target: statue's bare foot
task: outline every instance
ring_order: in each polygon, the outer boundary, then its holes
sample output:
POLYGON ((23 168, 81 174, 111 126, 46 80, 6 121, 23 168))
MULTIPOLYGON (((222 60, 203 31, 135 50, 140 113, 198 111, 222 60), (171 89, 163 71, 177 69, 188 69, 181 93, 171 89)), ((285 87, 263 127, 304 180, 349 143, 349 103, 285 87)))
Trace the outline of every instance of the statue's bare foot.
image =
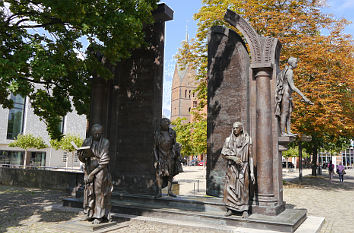
POLYGON ((296 134, 290 133, 286 133, 284 132, 280 134, 282 135, 280 136, 287 137, 294 137, 298 135, 296 134))
POLYGON ((232 211, 229 209, 228 209, 225 214, 225 216, 231 216, 232 215, 232 211))
POLYGON ((101 218, 99 219, 93 219, 95 220, 91 223, 93 224, 97 224, 95 225, 102 223, 103 220, 101 218))
POLYGON ((86 215, 87 216, 84 216, 82 220, 85 221, 93 221, 94 219, 86 215))
POLYGON ((249 214, 248 215, 248 211, 243 211, 242 218, 248 218, 249 214))
POLYGON ((168 196, 175 197, 177 197, 177 195, 173 194, 170 190, 168 193, 168 196))

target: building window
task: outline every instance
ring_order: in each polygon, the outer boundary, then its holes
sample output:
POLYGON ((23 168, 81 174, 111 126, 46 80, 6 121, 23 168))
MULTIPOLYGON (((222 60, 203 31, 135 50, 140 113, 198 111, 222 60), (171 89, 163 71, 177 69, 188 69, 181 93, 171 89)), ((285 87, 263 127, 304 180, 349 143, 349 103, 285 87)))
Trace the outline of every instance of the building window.
POLYGON ((189 90, 189 100, 191 97, 191 90, 189 90))
POLYGON ((195 97, 195 92, 193 92, 193 97, 195 97))
POLYGON ((187 96, 187 90, 185 90, 185 99, 187 96))
POLYGON ((6 151, 0 150, 0 164, 4 165, 2 166, 11 165, 23 165, 24 159, 24 152, 22 151, 6 151))
POLYGON ((65 117, 63 117, 62 116, 61 121, 58 126, 59 128, 59 130, 63 135, 64 131, 65 117))
POLYGON ((196 108, 197 106, 197 101, 193 101, 193 108, 196 108))
POLYGON ((74 158, 74 162, 78 162, 78 155, 79 154, 75 153, 74 158))
POLYGON ((64 152, 63 155, 63 162, 67 162, 67 152, 64 152))
POLYGON ((189 106, 188 112, 192 111, 191 110, 191 108, 189 106))
POLYGON ((31 152, 30 165, 33 166, 37 167, 41 166, 45 166, 46 156, 46 152, 31 152))
POLYGON ((20 134, 23 132, 24 116, 25 102, 25 98, 24 98, 20 95, 16 95, 11 94, 11 100, 13 100, 14 106, 14 107, 9 110, 8 121, 7 135, 7 139, 14 139, 20 134))

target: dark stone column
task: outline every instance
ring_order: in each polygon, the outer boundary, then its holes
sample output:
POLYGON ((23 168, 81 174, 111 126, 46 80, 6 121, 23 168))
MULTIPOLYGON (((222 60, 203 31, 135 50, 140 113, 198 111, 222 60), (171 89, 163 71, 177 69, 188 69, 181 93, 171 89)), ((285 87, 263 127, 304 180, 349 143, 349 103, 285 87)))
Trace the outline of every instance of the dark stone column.
POLYGON ((256 100, 256 141, 257 163, 258 198, 259 202, 265 201, 266 203, 270 198, 274 197, 273 186, 273 161, 272 138, 272 115, 270 86, 271 70, 269 69, 257 69, 255 73, 256 85, 256 91, 257 95, 256 100))
POLYGON ((259 155, 259 159, 257 164, 258 182, 259 182, 258 191, 260 196, 265 195, 273 195, 273 181, 272 177, 273 164, 272 141, 272 115, 270 85, 270 70, 258 70, 255 76, 256 80, 256 91, 257 95, 256 104, 256 121, 257 125, 256 130, 256 135, 257 139, 256 148, 257 154, 259 155))
POLYGON ((226 172, 226 162, 220 155, 225 139, 230 135, 232 128, 232 124, 236 121, 242 121, 246 130, 248 133, 250 128, 249 113, 249 55, 241 37, 233 31, 220 26, 211 28, 208 44, 208 121, 207 129, 208 145, 207 159, 208 157, 207 170, 207 194, 214 196, 223 196, 224 181, 226 172))
POLYGON ((115 73, 113 80, 106 81, 97 77, 94 79, 92 93, 92 102, 90 114, 90 124, 99 123, 104 126, 106 136, 110 141, 110 151, 111 163, 110 168, 114 184, 116 190, 133 193, 155 194, 155 171, 153 167, 153 150, 154 132, 162 115, 163 66, 165 22, 173 18, 173 11, 164 4, 160 4, 153 14, 155 19, 155 23, 144 28, 146 45, 133 51, 130 58, 122 61, 112 68, 115 73))

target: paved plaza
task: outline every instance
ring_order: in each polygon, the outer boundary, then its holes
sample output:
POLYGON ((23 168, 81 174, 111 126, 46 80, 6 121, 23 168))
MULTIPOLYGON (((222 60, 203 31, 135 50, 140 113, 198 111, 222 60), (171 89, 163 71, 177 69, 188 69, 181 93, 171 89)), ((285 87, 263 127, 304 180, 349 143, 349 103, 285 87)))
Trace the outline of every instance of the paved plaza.
MULTIPOLYGON (((309 216, 321 216, 327 218, 322 228, 321 233, 354 233, 354 170, 348 170, 343 183, 339 183, 337 175, 333 181, 329 182, 327 171, 323 171, 323 175, 315 177, 310 176, 310 170, 304 170, 304 178, 301 184, 298 181, 298 170, 288 171, 283 170, 285 183, 284 190, 284 198, 288 208, 307 208, 309 216)), ((58 191, 16 187, 0 186, 0 232, 66 232, 57 228, 61 224, 68 221, 76 220, 82 217, 77 211, 69 211, 65 212, 65 209, 52 209, 48 207, 61 205, 61 199, 68 194, 58 191)), ((143 217, 139 217, 128 220, 119 219, 119 224, 121 228, 111 232, 122 232, 126 233, 135 232, 169 232, 173 233, 188 232, 252 232, 256 233, 261 231, 252 231, 243 229, 227 229, 219 230, 211 228, 205 228, 197 223, 190 225, 172 221, 164 222, 143 217)), ((205 195, 205 168, 201 167, 184 167, 185 173, 176 177, 180 184, 180 195, 205 195)))

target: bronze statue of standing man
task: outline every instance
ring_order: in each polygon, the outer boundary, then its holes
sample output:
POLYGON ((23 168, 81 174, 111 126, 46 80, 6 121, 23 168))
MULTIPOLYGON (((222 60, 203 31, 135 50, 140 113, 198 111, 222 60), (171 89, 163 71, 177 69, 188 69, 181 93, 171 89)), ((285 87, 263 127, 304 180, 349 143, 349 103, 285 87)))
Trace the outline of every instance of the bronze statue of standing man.
POLYGON ((160 128, 155 132, 154 145, 153 149, 155 158, 154 166, 156 170, 156 180, 158 188, 156 198, 161 197, 162 195, 161 188, 168 186, 168 195, 173 197, 177 197, 172 191, 172 182, 174 176, 181 172, 181 168, 180 159, 178 155, 179 146, 176 142, 176 132, 170 128, 170 120, 166 118, 162 118, 160 122, 160 128))
POLYGON ((304 95, 295 85, 293 79, 293 69, 297 67, 297 58, 291 57, 288 60, 288 66, 278 74, 277 78, 276 91, 276 102, 275 115, 279 118, 280 126, 281 136, 296 136, 295 134, 291 133, 290 129, 291 123, 291 115, 293 108, 293 104, 291 95, 293 91, 297 92, 303 99, 307 103, 313 105, 313 103, 307 98, 304 95))
POLYGON ((242 213, 242 217, 247 218, 250 204, 250 180, 253 184, 255 183, 253 159, 251 148, 252 142, 250 136, 244 131, 242 122, 235 122, 233 125, 232 132, 228 138, 227 137, 221 152, 223 158, 227 160, 227 166, 226 179, 224 189, 224 195, 223 200, 227 209, 226 216, 232 215, 233 211, 242 213))
POLYGON ((84 201, 83 205, 87 220, 91 221, 95 224, 98 224, 102 222, 111 220, 110 214, 111 204, 111 196, 113 189, 111 180, 111 176, 108 169, 108 165, 110 161, 109 152, 109 140, 103 137, 103 127, 98 124, 94 124, 91 129, 91 136, 85 139, 81 148, 88 148, 83 150, 80 150, 78 154, 79 160, 85 164, 84 173, 85 188, 84 193, 84 201))

